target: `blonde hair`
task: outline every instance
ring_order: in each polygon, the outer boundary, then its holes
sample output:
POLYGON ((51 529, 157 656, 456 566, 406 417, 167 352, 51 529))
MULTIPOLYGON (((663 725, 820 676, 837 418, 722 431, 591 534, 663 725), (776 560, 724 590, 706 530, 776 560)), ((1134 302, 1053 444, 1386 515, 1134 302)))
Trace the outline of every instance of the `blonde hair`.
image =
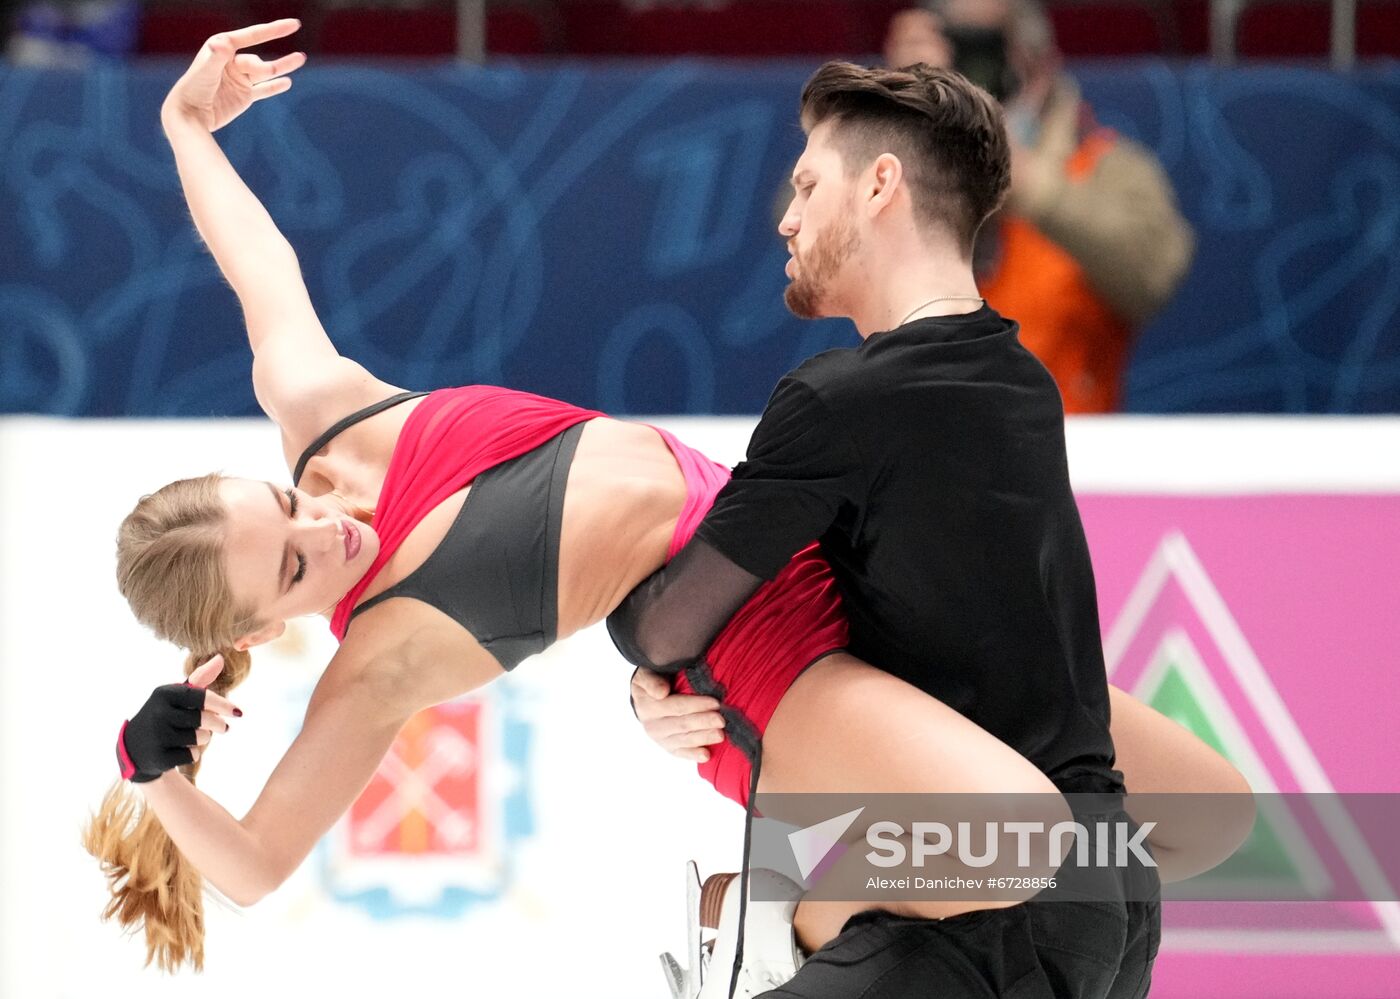
MULTIPOLYGON (((221 475, 176 481, 143 498, 121 524, 117 540, 117 582, 136 617, 160 637, 190 651, 185 666, 186 676, 218 653, 224 657, 223 671, 208 688, 223 695, 244 680, 250 669, 249 653, 231 648, 237 638, 259 627, 250 611, 236 606, 225 574, 223 544, 227 511, 218 490, 221 475)), ((83 847, 100 861, 111 895, 101 915, 132 931, 144 926, 148 966, 153 960, 162 970, 173 971, 186 962, 202 970, 204 929, 203 878, 179 852, 155 816, 122 780, 109 791, 84 832, 83 847)), ((199 762, 178 768, 193 783, 199 762)))

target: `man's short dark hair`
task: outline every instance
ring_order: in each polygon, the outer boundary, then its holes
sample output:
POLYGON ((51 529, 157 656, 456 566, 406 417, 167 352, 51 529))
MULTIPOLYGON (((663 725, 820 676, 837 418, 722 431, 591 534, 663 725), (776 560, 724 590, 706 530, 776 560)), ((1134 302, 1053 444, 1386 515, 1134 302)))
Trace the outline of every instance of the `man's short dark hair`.
POLYGON ((989 94, 956 72, 918 65, 899 70, 865 68, 848 63, 830 62, 821 67, 803 89, 800 107, 802 126, 809 133, 823 122, 834 122, 833 141, 842 155, 848 175, 859 171, 886 152, 899 157, 911 191, 916 217, 922 225, 942 227, 953 234, 969 257, 978 229, 1003 201, 1010 183, 1010 152, 1001 108, 989 94))

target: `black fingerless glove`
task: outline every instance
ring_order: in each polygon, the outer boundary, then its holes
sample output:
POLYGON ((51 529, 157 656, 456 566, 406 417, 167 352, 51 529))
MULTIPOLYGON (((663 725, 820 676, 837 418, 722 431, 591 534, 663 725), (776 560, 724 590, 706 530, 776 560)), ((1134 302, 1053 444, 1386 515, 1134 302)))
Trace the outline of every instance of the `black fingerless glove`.
POLYGON ((191 763, 193 759, 191 748, 196 744, 206 690, 186 684, 169 684, 156 688, 138 713, 122 725, 117 741, 116 750, 122 778, 137 782, 153 781, 167 770, 191 763))

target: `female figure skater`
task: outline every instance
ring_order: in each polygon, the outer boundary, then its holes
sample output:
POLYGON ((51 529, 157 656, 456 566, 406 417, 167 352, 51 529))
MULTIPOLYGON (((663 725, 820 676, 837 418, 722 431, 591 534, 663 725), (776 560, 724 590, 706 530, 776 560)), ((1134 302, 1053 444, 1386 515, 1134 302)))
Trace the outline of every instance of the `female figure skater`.
MULTIPOLYGON (((279 427, 295 487, 214 476, 176 482, 141 500, 118 534, 118 583, 139 620, 188 651, 187 684, 158 688, 118 735, 122 775, 143 785, 144 809, 118 784, 87 831, 87 847, 103 861, 113 894, 105 915, 146 929, 148 954, 165 968, 202 961, 201 877, 238 904, 249 905, 279 885, 356 799, 411 714, 485 685, 555 640, 599 621, 688 540, 728 473, 664 432, 536 396, 481 386, 409 394, 338 354, 312 308, 294 252, 211 137, 255 102, 285 92, 306 57, 298 52, 270 63, 237 50, 288 36, 300 25, 289 19, 212 37, 171 92, 161 114, 195 224, 244 308, 258 402, 279 427), (291 616, 326 613, 341 644, 313 693, 301 731, 246 816, 238 820, 195 787, 193 763, 238 710, 223 696, 248 674, 250 647, 275 639, 291 616)), ((996 792, 1011 798, 1037 794, 1054 818, 1064 807, 1049 780, 1014 751, 935 699, 844 653, 845 623, 831 576, 814 549, 808 549, 739 611, 707 655, 730 736, 701 768, 721 792, 745 804, 752 789, 747 759, 730 742, 762 738, 767 763, 763 791, 996 792)), ((1235 791, 1239 775, 1184 730, 1143 708, 1112 735, 1136 757, 1163 752, 1191 762, 1199 786, 1235 791)), ((799 933, 804 949, 821 947, 861 905, 815 902, 799 933)), ((982 901, 890 905, 924 919, 1007 903, 982 901)))

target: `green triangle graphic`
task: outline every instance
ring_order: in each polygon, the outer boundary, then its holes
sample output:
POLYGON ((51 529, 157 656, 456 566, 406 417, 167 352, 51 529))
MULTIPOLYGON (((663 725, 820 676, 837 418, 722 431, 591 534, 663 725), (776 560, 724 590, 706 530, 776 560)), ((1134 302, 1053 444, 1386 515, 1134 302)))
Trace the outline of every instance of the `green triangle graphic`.
MULTIPOLYGON (((1238 883, 1266 883, 1275 888, 1281 884, 1304 886, 1305 880, 1281 841, 1266 810, 1261 810, 1250 835, 1230 859, 1201 878, 1205 880, 1238 883)), ((1169 658, 1164 673, 1149 702, 1150 706, 1187 728, 1237 767, 1243 762, 1231 757, 1218 730, 1198 697, 1193 693, 1187 672, 1169 658)))
MULTIPOLYGON (((1149 703, 1155 709, 1190 730, 1218 753, 1230 760, 1228 752, 1216 728, 1211 722, 1205 710, 1191 691, 1189 683, 1180 666, 1175 661, 1169 661, 1165 672, 1149 703)), ((1231 763, 1238 766, 1240 761, 1231 759, 1231 763)))

